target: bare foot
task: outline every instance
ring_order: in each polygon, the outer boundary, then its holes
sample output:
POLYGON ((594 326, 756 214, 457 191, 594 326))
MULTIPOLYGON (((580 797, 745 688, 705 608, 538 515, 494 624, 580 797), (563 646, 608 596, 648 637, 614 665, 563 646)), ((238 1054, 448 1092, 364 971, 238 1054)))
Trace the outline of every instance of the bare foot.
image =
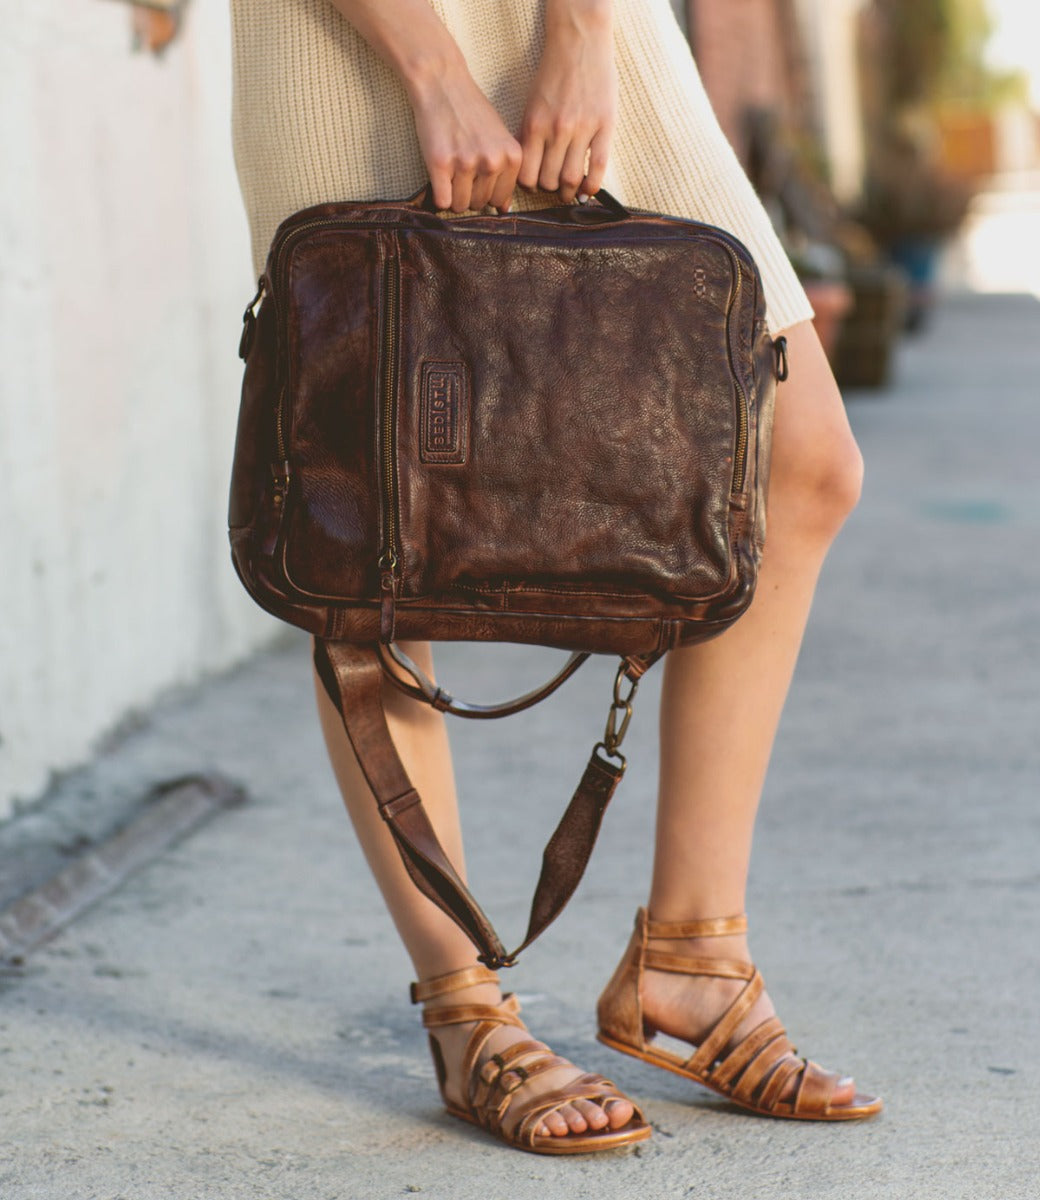
MULTIPOLYGON (((538 1135, 563 1137, 606 1129, 616 1130, 625 1126, 634 1116, 634 1108, 630 1100, 610 1099, 602 1106, 590 1100, 579 1099, 559 1106, 545 1115, 536 1131, 538 1135)), ((441 1026, 429 1031, 438 1044, 445 1071, 443 1087, 447 1101, 463 1109, 469 1109, 468 1080, 462 1077, 462 1058, 477 1021, 441 1026)), ((572 1063, 548 1069, 513 1092, 518 1112, 528 1099, 547 1094, 566 1086, 585 1073, 572 1063)), ((498 1005, 503 1000, 499 988, 493 984, 478 984, 426 1002, 425 1009, 476 1004, 498 1005)), ((504 1024, 492 1032, 480 1053, 476 1069, 518 1041, 530 1041, 533 1037, 526 1029, 504 1024)), ((505 1130, 508 1135, 512 1129, 507 1118, 505 1130)))
MULTIPOLYGON (((642 979, 641 1000, 647 1035, 658 1032, 697 1045, 701 1043, 747 984, 745 980, 680 974, 647 968, 642 979)), ((649 939, 648 946, 669 954, 700 958, 724 959, 746 963, 751 962, 745 934, 699 938, 675 939, 649 939)), ((763 990, 735 1031, 731 1040, 719 1056, 724 1056, 756 1027, 776 1014, 768 993, 763 990)), ((831 1102, 835 1107, 851 1103, 856 1093, 854 1080, 844 1076, 836 1086, 831 1102)), ((792 1100, 797 1084, 797 1077, 784 1088, 779 1100, 792 1100)))

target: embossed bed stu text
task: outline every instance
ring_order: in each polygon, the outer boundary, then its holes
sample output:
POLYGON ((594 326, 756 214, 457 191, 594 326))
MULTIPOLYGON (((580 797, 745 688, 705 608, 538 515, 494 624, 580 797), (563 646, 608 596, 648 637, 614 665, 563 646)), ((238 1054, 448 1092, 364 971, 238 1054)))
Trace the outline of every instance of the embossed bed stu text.
POLYGON ((467 457, 468 396, 465 364, 461 362, 428 362, 422 363, 421 392, 421 433, 420 456, 422 462, 454 464, 465 464, 467 457))

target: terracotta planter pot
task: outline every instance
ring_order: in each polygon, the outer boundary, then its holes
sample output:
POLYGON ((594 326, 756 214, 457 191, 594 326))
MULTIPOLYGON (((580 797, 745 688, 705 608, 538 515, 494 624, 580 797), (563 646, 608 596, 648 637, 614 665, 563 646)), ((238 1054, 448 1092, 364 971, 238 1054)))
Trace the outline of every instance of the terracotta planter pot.
POLYGON ((815 313, 813 324, 829 360, 833 366, 835 352, 844 319, 853 306, 854 299, 852 291, 844 282, 838 280, 811 279, 802 281, 815 313))
POLYGON ((835 376, 842 387, 881 388, 889 383, 894 349, 902 328, 906 306, 907 288, 905 274, 895 267, 880 264, 869 267, 856 267, 850 271, 849 281, 854 293, 854 307, 843 324, 834 359, 835 376))

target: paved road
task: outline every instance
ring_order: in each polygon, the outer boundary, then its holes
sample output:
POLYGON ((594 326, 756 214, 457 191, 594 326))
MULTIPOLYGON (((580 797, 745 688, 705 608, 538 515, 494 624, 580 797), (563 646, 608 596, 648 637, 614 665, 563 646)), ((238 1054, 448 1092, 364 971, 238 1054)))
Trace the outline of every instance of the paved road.
MULTIPOLYGON (((613 1054, 593 1041, 592 1008, 646 889, 654 775, 655 678, 644 683, 630 741, 630 767, 586 882, 565 915, 512 976, 533 1027, 563 1052, 615 1077, 644 1102, 658 1135, 636 1155, 558 1161, 510 1152, 441 1113, 423 1038, 405 998, 409 970, 343 819, 312 716, 305 644, 295 638, 237 672, 158 706, 89 769, 66 780, 63 803, 86 810, 184 771, 215 768, 245 785, 250 797, 168 852, 0 981, 0 1195, 6 1200, 353 1200, 418 1194, 433 1200, 524 1200, 554 1197, 854 1198, 1032 1200, 1040 1189, 1038 766, 1040 538, 1040 302, 994 298, 951 301, 927 336, 903 351, 895 391, 849 399, 868 465, 867 495, 829 563, 764 801, 750 902, 756 955, 798 1046, 886 1095, 884 1117, 855 1127, 786 1123, 739 1115, 678 1079, 613 1054)), ((604 660, 536 711, 497 726, 454 729, 462 794, 491 789, 500 803, 466 809, 473 883, 509 932, 517 933, 544 839, 601 723, 611 668, 604 660)), ((491 656, 458 647, 441 654, 441 675, 493 696, 491 656)), ((509 649, 495 654, 532 680, 541 664, 509 649)))

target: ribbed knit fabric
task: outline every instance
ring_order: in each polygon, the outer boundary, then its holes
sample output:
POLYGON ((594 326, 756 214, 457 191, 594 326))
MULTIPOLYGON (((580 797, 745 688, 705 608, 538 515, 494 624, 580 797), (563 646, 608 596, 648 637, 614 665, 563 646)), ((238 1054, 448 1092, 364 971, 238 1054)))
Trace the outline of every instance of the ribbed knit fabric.
MULTIPOLYGON (((275 228, 286 216, 308 205, 331 200, 405 198, 427 180, 408 97, 398 77, 328 0, 231 0, 233 40, 233 137, 235 161, 250 228, 255 274, 260 275, 275 228)), ((812 316, 812 308, 762 206, 714 117, 686 40, 668 0, 615 0, 614 30, 619 87, 618 119, 604 186, 621 201, 634 207, 696 219, 727 229, 747 245, 761 269, 773 333, 812 316)), ((543 42, 543 0, 429 0, 462 51, 472 76, 515 135, 518 131, 543 42)), ((518 210, 544 206, 551 198, 518 190, 512 208, 518 210)))

